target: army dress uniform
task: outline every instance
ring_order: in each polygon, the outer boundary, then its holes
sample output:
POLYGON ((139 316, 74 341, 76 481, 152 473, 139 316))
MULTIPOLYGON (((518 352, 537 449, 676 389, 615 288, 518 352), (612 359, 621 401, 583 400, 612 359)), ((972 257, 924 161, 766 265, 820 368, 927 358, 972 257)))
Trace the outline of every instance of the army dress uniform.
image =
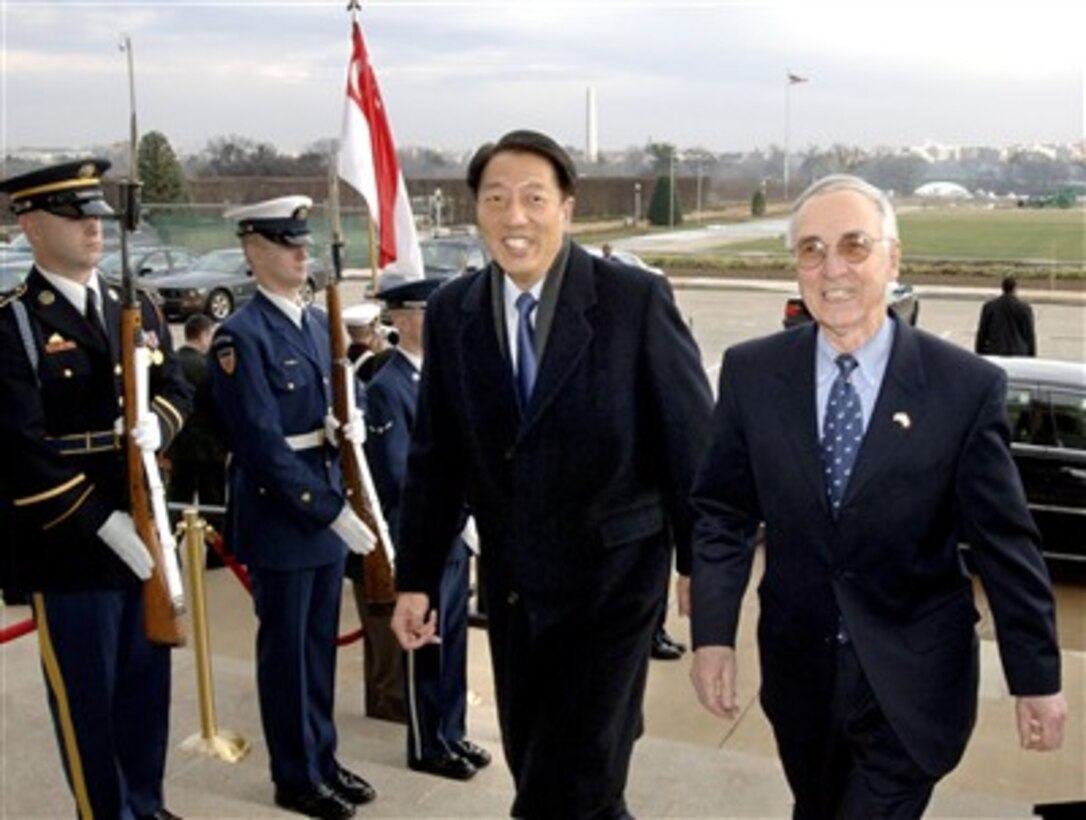
MULTIPOLYGON (((261 718, 278 803, 297 809, 297 804, 335 803, 326 794, 328 786, 351 803, 367 802, 374 797, 371 787, 344 787, 343 777, 350 776, 336 761, 337 736, 333 718, 336 648, 346 546, 331 527, 346 501, 337 449, 326 439, 324 421, 331 407, 331 356, 328 317, 321 309, 290 303, 260 286, 255 297, 218 327, 209 355, 209 377, 214 404, 231 454, 228 469, 227 544, 249 569, 258 624, 256 655, 261 718)), ((239 219, 239 234, 252 230, 292 243, 308 241, 304 218, 276 217, 280 205, 308 198, 289 197, 239 209, 229 214, 239 219)))
MULTIPOLYGON (((0 393, 0 435, 5 443, 2 502, 11 527, 7 574, 9 587, 31 593, 46 687, 66 775, 81 817, 127 818, 156 816, 163 811, 162 784, 167 747, 170 671, 169 648, 150 644, 144 636, 140 581, 97 534, 111 513, 129 510, 124 441, 114 425, 123 411, 120 347, 121 306, 117 293, 95 272, 88 287, 34 267, 0 310, 0 393), (82 302, 91 288, 100 307, 88 309, 82 302)), ((103 200, 98 177, 109 163, 92 161, 47 168, 2 183, 17 214, 40 208, 75 220, 112 213, 103 200)), ((143 299, 140 314, 153 354, 149 377, 151 408, 159 420, 163 446, 179 431, 190 409, 190 392, 172 353, 169 330, 157 309, 143 299)))

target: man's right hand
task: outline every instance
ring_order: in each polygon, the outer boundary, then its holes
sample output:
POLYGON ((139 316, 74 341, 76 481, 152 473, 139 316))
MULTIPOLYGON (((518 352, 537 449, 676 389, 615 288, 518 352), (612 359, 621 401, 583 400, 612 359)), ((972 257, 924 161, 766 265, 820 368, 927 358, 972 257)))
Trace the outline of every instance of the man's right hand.
POLYGON ((430 608, 428 594, 416 592, 403 592, 398 595, 391 621, 391 628, 405 651, 411 651, 432 643, 440 643, 440 638, 437 634, 436 611, 430 608))
POLYGON ((370 528, 357 516, 351 508, 349 503, 345 503, 339 515, 331 524, 332 529, 344 542, 350 551, 357 554, 365 555, 373 551, 377 543, 377 538, 370 528))
POLYGON ((150 553, 137 532, 132 518, 127 512, 114 511, 100 528, 97 534, 131 570, 139 579, 145 581, 151 577, 154 564, 150 553))
POLYGON ((696 649, 691 672, 691 678, 699 700, 706 709, 718 717, 733 719, 738 715, 736 684, 737 672, 736 654, 734 647, 716 646, 703 646, 696 649))

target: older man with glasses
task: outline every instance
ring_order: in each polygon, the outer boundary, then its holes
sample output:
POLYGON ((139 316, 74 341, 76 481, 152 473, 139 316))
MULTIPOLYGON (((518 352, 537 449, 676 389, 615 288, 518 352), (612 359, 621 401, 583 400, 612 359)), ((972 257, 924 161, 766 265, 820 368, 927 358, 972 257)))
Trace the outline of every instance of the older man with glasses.
POLYGON ((761 696, 795 800, 794 818, 919 818, 937 781, 958 764, 976 717, 979 659, 971 579, 959 552, 959 541, 968 542, 992 609, 1009 690, 1015 696, 1020 745, 1029 750, 1059 747, 1066 715, 1051 589, 1020 481, 1009 452, 1002 371, 968 352, 901 323, 887 314, 887 284, 898 276, 901 251, 893 208, 882 192, 858 178, 840 175, 823 178, 798 197, 788 232, 802 295, 816 322, 733 347, 724 354, 712 440, 694 485, 695 524, 692 579, 693 679, 700 701, 714 715, 733 718, 739 709, 735 644, 741 601, 750 576, 756 528, 765 524, 765 574, 760 587, 761 696))

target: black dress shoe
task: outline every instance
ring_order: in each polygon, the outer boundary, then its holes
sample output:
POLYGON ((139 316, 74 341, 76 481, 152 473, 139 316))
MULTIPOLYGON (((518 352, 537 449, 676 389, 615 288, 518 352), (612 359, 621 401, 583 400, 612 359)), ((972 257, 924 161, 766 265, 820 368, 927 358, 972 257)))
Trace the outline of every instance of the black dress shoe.
POLYGON ((667 633, 666 629, 661 628, 658 633, 658 634, 663 641, 677 649, 681 652, 685 652, 687 648, 686 645, 681 642, 676 640, 667 633))
POLYGON ((335 794, 348 803, 355 805, 362 805, 373 801, 377 795, 376 791, 366 780, 341 766, 337 765, 336 775, 329 779, 327 784, 335 794))
POLYGON ((345 801, 324 784, 319 784, 309 789, 299 790, 276 788, 274 802, 282 808, 310 817, 326 820, 346 820, 354 816, 355 812, 354 806, 345 801))
POLYGON ((481 769, 487 767, 491 762, 491 756, 489 752, 483 748, 466 739, 463 739, 450 744, 455 753, 469 762, 477 769, 481 769))
POLYGON ((477 772, 476 767, 466 759, 455 754, 450 754, 443 757, 418 760, 409 759, 408 766, 412 770, 426 773, 445 778, 465 781, 474 777, 477 772))
POLYGON ((661 633, 657 632, 653 638, 651 648, 651 658, 659 660, 679 660, 682 656, 684 651, 661 638, 661 633))

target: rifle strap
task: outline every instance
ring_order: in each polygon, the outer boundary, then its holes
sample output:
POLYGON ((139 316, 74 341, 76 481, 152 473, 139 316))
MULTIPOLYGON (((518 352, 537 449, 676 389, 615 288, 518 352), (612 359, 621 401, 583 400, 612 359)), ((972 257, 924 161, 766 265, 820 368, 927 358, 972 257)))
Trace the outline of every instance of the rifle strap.
POLYGON ((36 346, 26 307, 21 300, 16 299, 10 304, 14 313, 19 332, 34 378, 36 387, 40 388, 41 384, 38 370, 40 359, 39 351, 36 346))

